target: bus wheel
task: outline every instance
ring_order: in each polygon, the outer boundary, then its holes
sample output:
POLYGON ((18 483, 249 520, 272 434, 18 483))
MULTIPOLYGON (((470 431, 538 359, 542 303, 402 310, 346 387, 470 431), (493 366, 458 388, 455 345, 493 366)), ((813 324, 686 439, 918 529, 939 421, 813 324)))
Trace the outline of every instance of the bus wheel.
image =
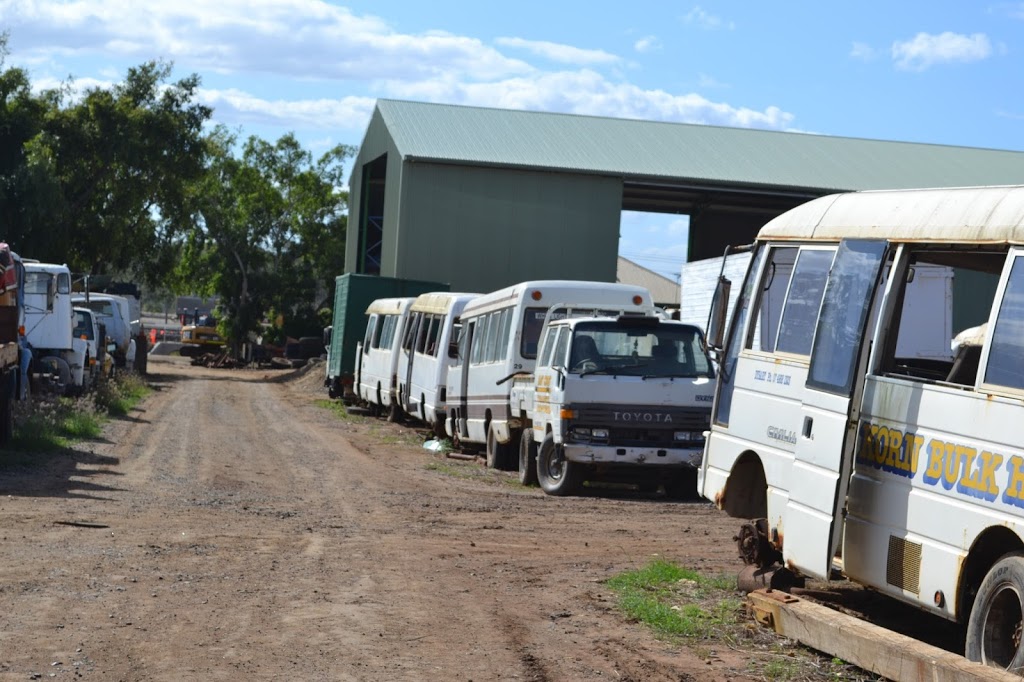
POLYGON ((581 465, 565 459, 563 449, 554 443, 553 437, 549 432, 538 450, 537 469, 537 475, 540 486, 547 494, 557 496, 566 496, 575 494, 582 485, 583 470, 581 465))
POLYGON ((390 422, 397 423, 401 423, 403 419, 403 411, 399 404, 393 401, 392 401, 389 408, 387 419, 390 422))
POLYGON ((528 426, 523 429, 521 434, 519 448, 519 458, 518 471, 520 483, 525 486, 533 485, 537 483, 537 446, 533 436, 533 428, 528 426))
POLYGON ((511 447, 509 443, 503 444, 498 442, 493 424, 489 423, 487 428, 486 449, 486 464, 488 468, 500 470, 505 470, 509 468, 510 453, 511 447))
POLYGON ((982 582, 970 614, 967 631, 965 656, 969 659, 991 666, 1018 672, 1024 664, 1024 649, 1022 645, 1022 623, 1024 619, 1024 555, 1014 554, 1005 556, 994 565, 982 582))

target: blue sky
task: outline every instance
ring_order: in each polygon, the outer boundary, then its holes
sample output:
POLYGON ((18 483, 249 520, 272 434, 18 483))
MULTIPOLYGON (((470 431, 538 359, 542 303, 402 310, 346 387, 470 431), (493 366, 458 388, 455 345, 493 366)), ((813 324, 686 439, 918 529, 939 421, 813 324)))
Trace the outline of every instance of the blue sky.
MULTIPOLYGON (((272 140, 291 130, 314 152, 338 143, 359 145, 377 97, 805 132, 841 136, 1024 150, 1024 2, 965 2, 961 0, 828 2, 635 2, 523 0, 513 3, 435 1, 195 0, 0 0, 0 29, 10 32, 7 64, 27 68, 36 87, 53 86, 72 77, 80 87, 120 82, 127 68, 155 58, 174 62, 176 78, 198 72, 203 82, 201 99, 215 108, 214 121, 272 140)), ((685 257, 686 217, 623 214, 620 253, 665 274, 674 275, 685 257)))

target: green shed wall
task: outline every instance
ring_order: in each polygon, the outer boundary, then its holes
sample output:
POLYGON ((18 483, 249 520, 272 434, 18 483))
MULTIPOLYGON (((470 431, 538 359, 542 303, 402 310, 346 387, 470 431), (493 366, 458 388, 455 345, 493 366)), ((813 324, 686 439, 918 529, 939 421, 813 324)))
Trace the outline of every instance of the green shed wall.
MULTIPOLYGON (((622 199, 622 180, 603 176, 408 162, 402 168, 400 222, 386 220, 387 230, 398 229, 386 235, 385 241, 399 245, 394 272, 386 269, 382 274, 406 279, 447 280, 454 291, 487 292, 528 279, 577 279, 615 282, 622 199)), ((388 192, 392 191, 390 171, 388 192)))

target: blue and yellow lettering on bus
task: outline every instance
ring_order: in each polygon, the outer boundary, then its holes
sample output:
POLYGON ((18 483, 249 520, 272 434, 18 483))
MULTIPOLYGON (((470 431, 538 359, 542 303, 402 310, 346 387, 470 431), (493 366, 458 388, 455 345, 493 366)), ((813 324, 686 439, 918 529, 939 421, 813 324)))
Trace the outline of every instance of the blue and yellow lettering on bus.
POLYGON ((943 489, 989 502, 999 499, 1005 504, 1024 509, 1024 457, 1017 455, 1009 456, 961 443, 934 438, 929 439, 912 432, 903 432, 893 427, 863 421, 860 426, 856 460, 858 465, 880 470, 912 480, 917 479, 925 486, 943 489))

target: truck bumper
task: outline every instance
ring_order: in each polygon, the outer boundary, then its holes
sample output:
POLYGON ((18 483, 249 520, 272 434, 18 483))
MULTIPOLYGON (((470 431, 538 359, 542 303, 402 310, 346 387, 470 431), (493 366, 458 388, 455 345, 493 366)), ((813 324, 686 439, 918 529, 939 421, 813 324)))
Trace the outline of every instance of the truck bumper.
POLYGON ((625 464, 649 467, 672 466, 699 467, 702 460, 702 449, 629 447, 589 444, 568 444, 563 447, 566 460, 586 464, 625 464))

